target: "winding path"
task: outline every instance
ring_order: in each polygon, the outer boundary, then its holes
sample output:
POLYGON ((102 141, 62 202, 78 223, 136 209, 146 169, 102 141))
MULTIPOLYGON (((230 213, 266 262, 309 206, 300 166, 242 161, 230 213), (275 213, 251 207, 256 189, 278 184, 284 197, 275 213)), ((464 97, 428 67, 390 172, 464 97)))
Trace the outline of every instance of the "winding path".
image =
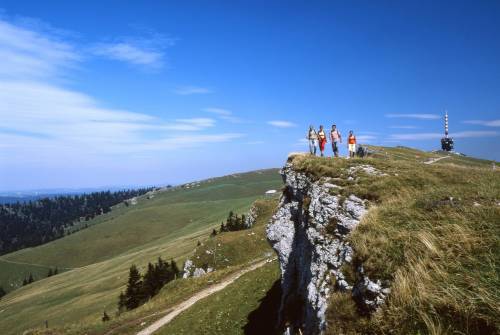
POLYGON ((211 286, 197 293, 186 300, 171 308, 167 314, 141 331, 136 334, 138 335, 150 335, 173 320, 178 315, 189 308, 197 302, 217 292, 222 290, 235 281, 243 275, 256 269, 276 259, 267 259, 255 263, 226 277, 219 283, 211 286))
POLYGON ((424 164, 432 164, 439 161, 443 159, 449 158, 451 156, 441 156, 443 157, 433 158, 432 158, 424 162, 424 164))

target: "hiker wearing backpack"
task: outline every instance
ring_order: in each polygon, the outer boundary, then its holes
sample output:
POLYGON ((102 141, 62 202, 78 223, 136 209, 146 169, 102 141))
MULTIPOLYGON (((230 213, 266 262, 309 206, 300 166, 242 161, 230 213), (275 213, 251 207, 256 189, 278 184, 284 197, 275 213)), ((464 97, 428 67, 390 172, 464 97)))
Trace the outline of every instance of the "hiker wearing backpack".
POLYGON ((335 124, 333 124, 330 133, 330 138, 332 142, 332 150, 334 154, 335 157, 338 157, 339 148, 338 147, 338 142, 342 144, 342 140, 340 132, 337 129, 335 124))
POLYGON ((310 154, 312 155, 316 155, 316 153, 317 147, 316 149, 318 137, 317 133, 312 125, 310 125, 307 137, 309 145, 310 154))
POLYGON ((348 145, 349 157, 355 157, 356 147, 356 138, 354 135, 352 130, 350 130, 348 138, 348 145))
POLYGON ((326 135, 323 129, 323 127, 321 124, 318 133, 318 138, 321 155, 322 158, 324 155, 325 143, 326 145, 327 141, 326 135))

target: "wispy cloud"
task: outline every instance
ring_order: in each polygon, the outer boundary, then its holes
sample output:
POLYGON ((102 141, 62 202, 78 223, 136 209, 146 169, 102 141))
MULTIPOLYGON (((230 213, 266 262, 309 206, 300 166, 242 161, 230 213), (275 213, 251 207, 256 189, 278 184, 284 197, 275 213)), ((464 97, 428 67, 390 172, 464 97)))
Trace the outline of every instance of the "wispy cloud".
POLYGON ((173 94, 174 93, 178 95, 186 95, 201 94, 205 94, 214 93, 211 89, 203 87, 195 86, 180 86, 173 90, 173 94))
POLYGON ((101 43, 94 46, 92 49, 93 54, 116 60, 127 62, 134 65, 146 66, 156 68, 161 68, 163 65, 163 59, 164 55, 162 51, 145 49, 130 43, 120 42, 122 43, 101 43))
POLYGON ((210 113, 216 114, 220 116, 231 116, 232 114, 232 112, 226 109, 211 107, 206 107, 208 108, 204 108, 203 111, 210 113))
POLYGON ((292 122, 288 121, 280 120, 274 120, 272 121, 268 121, 267 123, 272 126, 280 128, 287 128, 296 127, 296 124, 292 122))
POLYGON ((52 36, 48 37, 41 32, 30 30, 23 27, 17 26, 0 19, 0 75, 2 78, 15 79, 39 79, 61 75, 63 71, 72 66, 81 58, 76 51, 73 45, 63 41, 56 36, 52 36))
MULTIPOLYGON (((393 134, 389 136, 388 140, 411 141, 418 140, 422 140, 439 139, 443 137, 443 133, 411 133, 407 134, 393 134)), ((457 132, 450 134, 450 137, 457 138, 471 138, 492 137, 499 136, 500 133, 495 131, 463 131, 461 132, 457 132)))
MULTIPOLYGON (((44 162, 59 162, 70 159, 89 162, 106 158, 112 155, 127 155, 131 153, 145 153, 157 150, 176 150, 180 148, 205 145, 210 143, 227 141, 245 136, 240 133, 203 133, 207 129, 215 127, 216 123, 215 119, 202 117, 167 120, 142 113, 103 107, 101 103, 87 94, 65 87, 58 78, 71 75, 70 69, 85 60, 78 56, 77 48, 71 43, 47 32, 24 28, 0 19, 0 121, 0 159, 16 157, 15 162, 28 159, 43 158, 44 162)), ((128 60, 146 64, 154 63, 156 58, 139 53, 128 60)))
POLYGON ((232 112, 226 109, 212 107, 208 107, 203 109, 201 109, 205 112, 217 115, 217 117, 223 120, 234 123, 239 123, 243 122, 243 120, 239 118, 234 116, 232 112))
POLYGON ((385 117, 390 118, 407 118, 425 120, 429 120, 438 119, 442 118, 442 116, 435 114, 385 114, 385 117))
POLYGON ((168 47, 175 45, 175 39, 163 35, 149 30, 144 32, 141 37, 129 37, 115 38, 110 41, 97 43, 90 47, 90 52, 96 55, 114 60, 121 61, 134 65, 150 69, 158 69, 164 67, 165 51, 168 47))
POLYGON ((177 119, 175 123, 171 124, 168 124, 163 127, 166 129, 177 130, 190 131, 194 131, 201 130, 205 128, 213 127, 215 125, 216 121, 212 119, 208 118, 192 118, 190 119, 177 119))
POLYGON ((462 123, 469 124, 485 126, 492 127, 500 127, 500 119, 496 119, 498 120, 467 120, 462 122, 462 123))
POLYGON ((392 126, 389 126, 389 128, 394 129, 418 129, 418 127, 417 126, 409 125, 396 125, 392 126))

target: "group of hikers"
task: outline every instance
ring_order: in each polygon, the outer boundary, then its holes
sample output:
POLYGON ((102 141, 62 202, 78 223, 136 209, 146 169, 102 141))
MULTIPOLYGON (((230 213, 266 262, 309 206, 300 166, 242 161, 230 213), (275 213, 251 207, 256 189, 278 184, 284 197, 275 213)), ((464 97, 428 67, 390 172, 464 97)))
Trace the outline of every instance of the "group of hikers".
MULTIPOLYGON (((322 158, 324 156, 324 152, 327 141, 327 136, 324 130, 323 125, 320 125, 319 131, 316 131, 312 125, 311 125, 308 132, 307 137, 309 144, 310 153, 315 156, 317 151, 317 146, 319 146, 320 153, 322 158)), ((342 143, 342 137, 335 124, 333 124, 330 133, 330 138, 332 145, 332 149, 335 157, 339 157, 339 143, 342 143)), ((349 157, 354 157, 356 152, 356 138, 351 129, 348 136, 348 145, 349 157)))

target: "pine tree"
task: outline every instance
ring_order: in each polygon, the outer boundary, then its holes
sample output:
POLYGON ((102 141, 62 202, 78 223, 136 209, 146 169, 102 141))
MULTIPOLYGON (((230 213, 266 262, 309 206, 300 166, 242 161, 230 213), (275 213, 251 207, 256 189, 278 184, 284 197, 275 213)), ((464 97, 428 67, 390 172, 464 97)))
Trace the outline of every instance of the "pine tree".
POLYGON ((230 211, 228 217, 226 225, 227 225, 229 231, 231 231, 234 225, 234 212, 232 211, 230 211))
POLYGON ((53 275, 57 275, 58 273, 58 269, 57 266, 53 272, 53 275))
POLYGON ((180 270, 175 260, 171 259, 170 266, 172 272, 174 277, 173 279, 175 279, 179 276, 180 272, 180 270))
POLYGON ((227 230, 227 228, 225 224, 223 223, 225 222, 222 222, 220 228, 220 233, 228 231, 227 230))
POLYGON ((28 280, 25 278, 24 277, 22 284, 22 286, 26 286, 28 284, 28 280))
POLYGON ((173 275, 169 267, 169 263, 164 261, 159 256, 157 267, 159 281, 159 285, 160 289, 162 287, 173 278, 173 275))
POLYGON ((34 279, 32 273, 30 273, 29 276, 28 280, 28 284, 35 282, 34 281, 34 279))
POLYGON ((51 268, 50 268, 48 272, 47 277, 51 277, 53 274, 53 272, 51 268))
POLYGON ((0 286, 0 300, 4 295, 5 297, 6 293, 4 289, 2 289, 4 288, 0 286))
POLYGON ((198 247, 201 246, 201 243, 198 239, 197 245, 198 247))
POLYGON ((211 234, 211 237, 215 237, 217 234, 216 228, 215 230, 214 228, 211 234))
POLYGON ((102 319, 103 322, 106 322, 110 320, 110 318, 108 314, 107 315, 106 311, 104 311, 102 319))
POLYGON ((148 262, 148 267, 146 272, 143 278, 143 284, 142 286, 143 290, 143 294, 145 298, 153 297, 158 291, 160 287, 156 273, 157 271, 156 267, 152 264, 148 262))
POLYGON ((132 265, 129 271, 129 277, 127 286, 125 294, 126 296, 126 301, 125 305, 128 310, 133 309, 137 307, 141 304, 143 300, 142 285, 141 276, 136 266, 132 265))
POLYGON ((126 297, 123 291, 122 290, 119 296, 118 307, 118 312, 121 313, 126 307, 126 297))

